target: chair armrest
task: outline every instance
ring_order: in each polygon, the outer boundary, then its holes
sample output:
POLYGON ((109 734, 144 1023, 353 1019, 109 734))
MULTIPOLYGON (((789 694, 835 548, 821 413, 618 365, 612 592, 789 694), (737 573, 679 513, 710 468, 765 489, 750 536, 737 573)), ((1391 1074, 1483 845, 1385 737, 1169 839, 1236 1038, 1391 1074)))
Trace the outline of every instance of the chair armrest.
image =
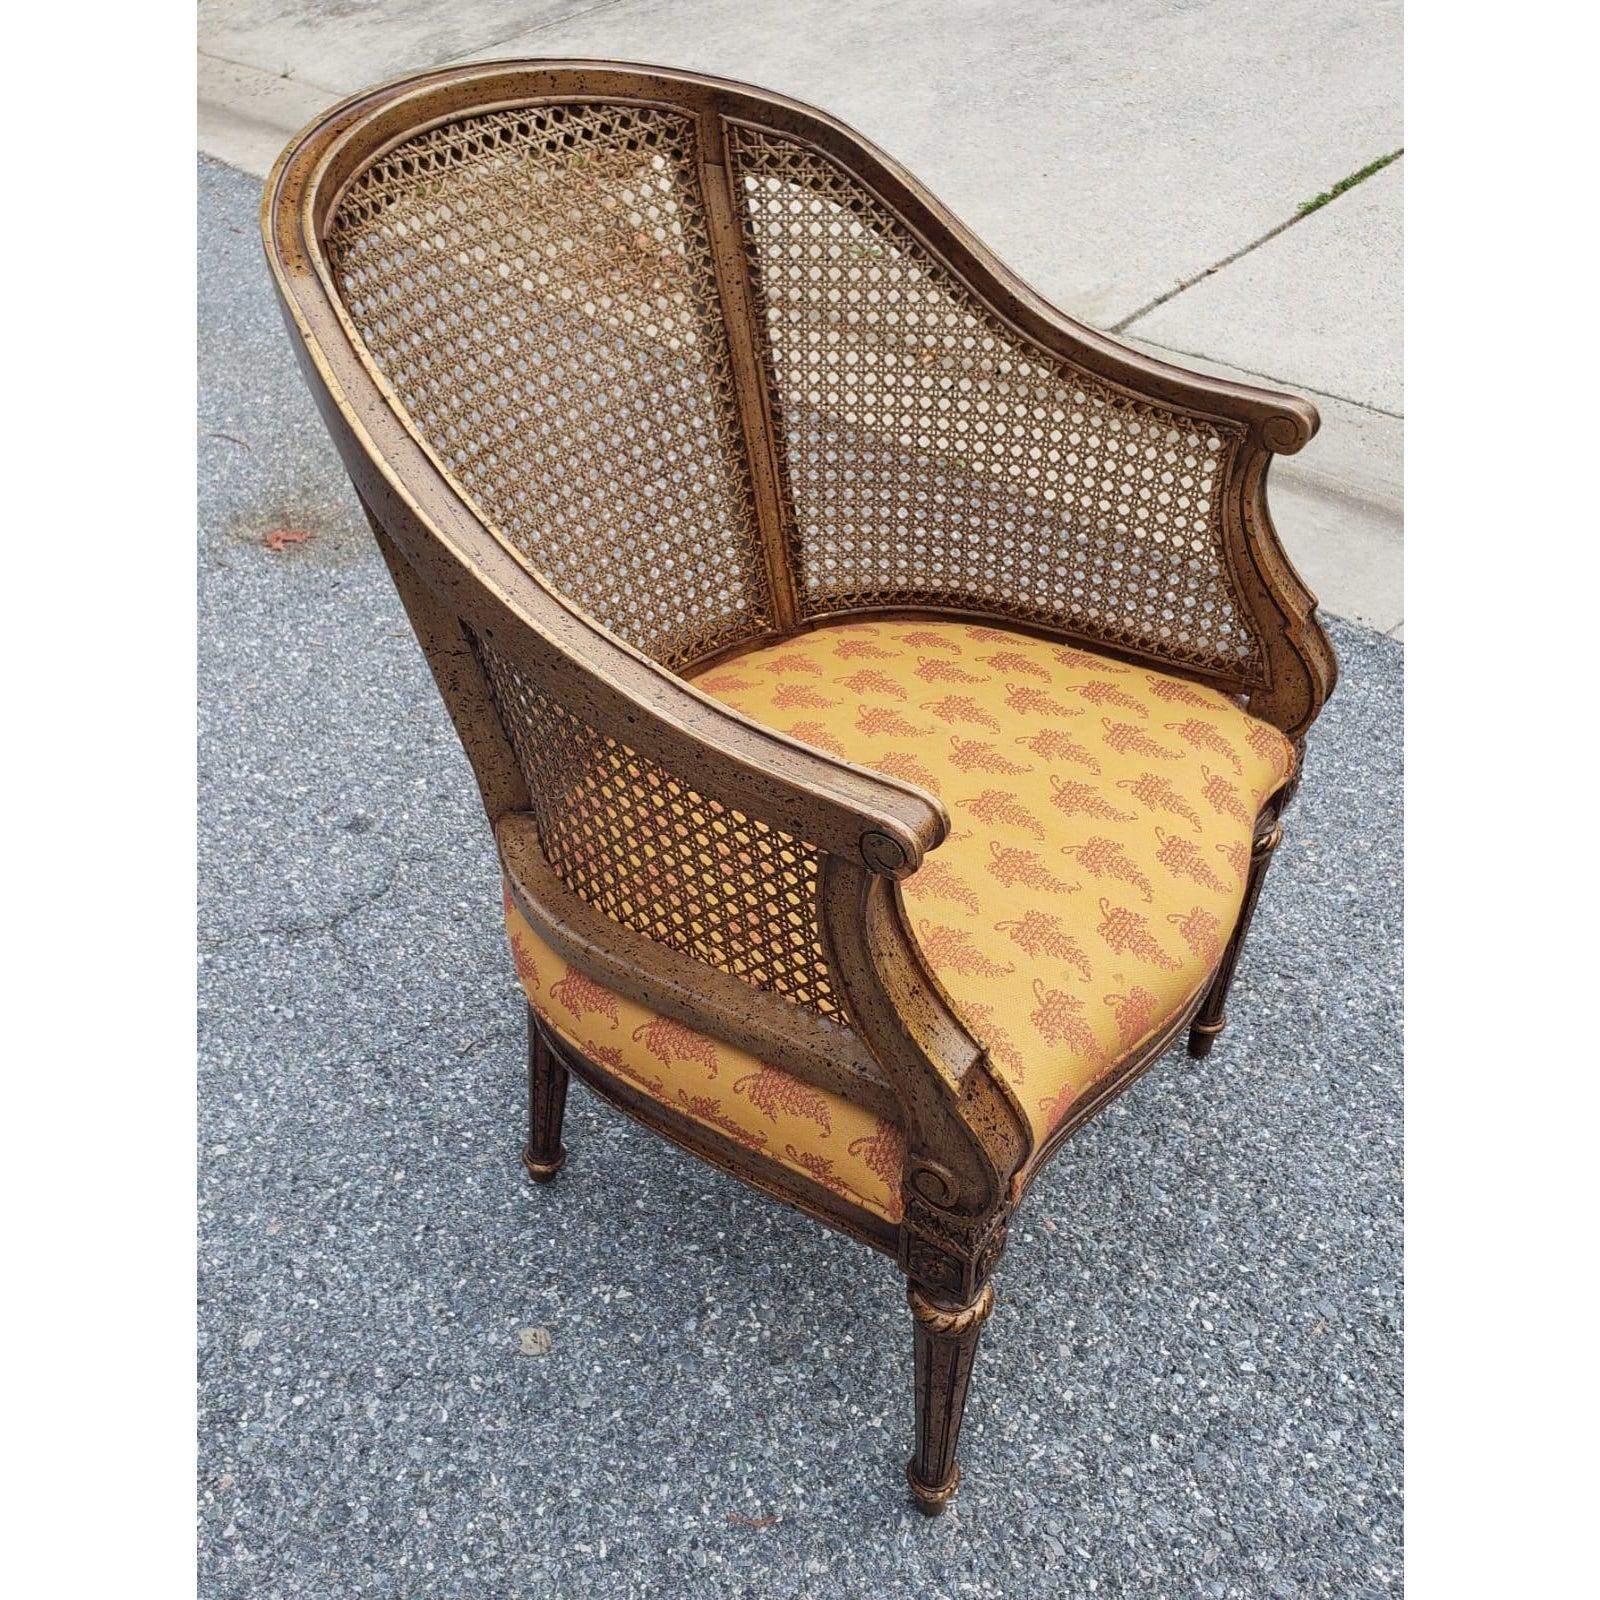
POLYGON ((1234 590, 1255 642, 1252 657, 1235 676, 1202 671, 1184 653, 1174 653, 1165 664, 1243 695, 1252 714, 1284 730, 1299 746, 1336 683, 1337 663, 1331 642, 1317 617, 1317 598, 1294 568, 1272 520, 1266 491, 1272 456, 1297 453, 1314 437, 1321 423, 1317 409, 1306 399, 1202 374, 1153 357, 1050 310, 1049 347, 1062 360, 1093 372, 1121 391, 1177 420, 1218 431, 1223 451, 1207 535, 1234 590))
POLYGON ((921 790, 835 760, 730 711, 640 658, 650 675, 626 699, 597 703, 633 676, 620 657, 609 660, 605 687, 596 679, 609 638, 572 646, 589 660, 581 683, 546 662, 533 677, 531 635, 513 634, 502 644, 480 645, 489 690, 530 790, 529 812, 502 814, 496 828, 504 868, 523 911, 572 964, 649 1005, 886 1115, 907 1131, 905 1243, 924 1281, 948 1272, 955 1293, 994 1240, 967 1236, 974 1219, 994 1219, 1027 1152, 1027 1134, 987 1058, 928 969, 907 919, 898 884, 948 830, 944 808, 921 790), (572 686, 567 704, 557 700, 564 677, 572 686), (600 729, 627 728, 626 741, 600 729))
MULTIPOLYGON (((1027 1131, 996 1074, 923 960, 898 885, 949 830, 943 805, 916 787, 845 763, 755 723, 692 688, 576 613, 518 561, 501 568, 494 536, 473 517, 446 537, 369 476, 369 515, 476 773, 495 828, 503 869, 521 911, 566 960, 608 986, 878 1112, 904 1129, 902 1266, 918 1280, 957 1298, 971 1295, 1001 1245, 1010 1184, 1029 1154, 1027 1131), (626 729, 626 743, 599 728, 626 729)), ((421 481, 412 486, 430 501, 449 485, 421 481)))
POLYGON ((811 615, 894 606, 993 617, 1197 678, 1248 699, 1252 711, 1300 738, 1333 686, 1333 653, 1314 617, 1315 599, 1293 571, 1268 515, 1265 480, 1272 455, 1300 450, 1317 430, 1318 412, 1305 400, 1199 374, 1143 354, 1062 314, 1011 271, 898 162, 834 118, 776 98, 733 110, 729 149, 750 202, 745 239, 771 350, 767 371, 783 424, 794 541, 808 578, 811 615), (891 535, 918 480, 938 489, 912 497, 922 571, 908 570, 891 535))
MULTIPOLYGON (((1254 637, 1253 655, 1232 670, 1219 670, 1182 651, 1165 652, 1154 637, 1123 653, 1150 658, 1245 696, 1252 712, 1300 741, 1334 687, 1337 669, 1331 643, 1316 616, 1316 597, 1294 569, 1272 521, 1266 494, 1271 457, 1298 452, 1315 436, 1321 421, 1316 407, 1303 398, 1199 373, 1151 356, 1073 320, 1043 300, 952 218, 948 246, 970 269, 970 285, 985 303, 1063 365, 1059 383, 1069 388, 1077 371, 1090 374, 1116 396, 1125 396, 1148 422, 1169 421, 1215 434, 1223 458, 1214 478, 1206 535, 1254 637)), ((1113 541, 1120 530, 1094 529, 1103 542, 1113 541)))
MULTIPOLYGON (((953 1258, 975 1263, 987 1242, 962 1239, 963 1219, 994 1216, 1026 1154, 1026 1136, 980 1045, 960 1021, 921 957, 897 886, 949 830, 943 805, 913 785, 850 765, 768 729, 704 695, 593 624, 509 554, 441 480, 408 485, 444 521, 428 526, 413 503, 369 477, 370 515, 481 784, 512 891, 525 915, 568 961, 610 987, 886 1115, 907 1130, 907 1229, 926 1277, 953 1258), (461 642, 442 671, 437 641, 452 634, 461 642)), ((361 482, 361 454, 348 464, 361 482)))

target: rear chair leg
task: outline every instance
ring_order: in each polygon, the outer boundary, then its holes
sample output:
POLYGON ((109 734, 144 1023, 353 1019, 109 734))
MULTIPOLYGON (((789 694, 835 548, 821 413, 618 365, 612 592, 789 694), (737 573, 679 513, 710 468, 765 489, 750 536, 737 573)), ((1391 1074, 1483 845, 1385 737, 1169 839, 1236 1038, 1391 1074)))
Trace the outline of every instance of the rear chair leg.
POLYGON ((1188 1055, 1197 1059, 1207 1056, 1226 1022, 1224 1007, 1272 855, 1283 837, 1283 823, 1274 818, 1253 843, 1250 867, 1238 921, 1207 995, 1191 1025, 1188 1044, 1188 1055))
POLYGON ((919 1510, 930 1517, 940 1514, 958 1487, 961 1475, 955 1456, 979 1335, 993 1304, 993 1285, 987 1284, 966 1306, 948 1307, 926 1299, 914 1285, 907 1290, 914 1321, 916 1434, 915 1453, 907 1468, 907 1476, 919 1510))
POLYGON ((530 1004, 528 1011, 528 1139, 521 1159, 530 1179, 542 1183, 552 1180, 565 1162, 566 1153, 560 1141, 569 1077, 567 1068, 550 1048, 537 1014, 530 1004))

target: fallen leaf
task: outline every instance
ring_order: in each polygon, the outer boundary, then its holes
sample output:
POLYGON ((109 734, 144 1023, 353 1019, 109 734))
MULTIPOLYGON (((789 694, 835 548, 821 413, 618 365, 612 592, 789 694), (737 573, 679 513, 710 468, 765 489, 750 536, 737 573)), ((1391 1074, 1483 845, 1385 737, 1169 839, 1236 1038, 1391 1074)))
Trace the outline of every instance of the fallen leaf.
POLYGON ((542 1356, 548 1353, 551 1348, 551 1337, 547 1329, 540 1327, 527 1327, 519 1330, 518 1335, 520 1353, 532 1356, 542 1356))
POLYGON ((269 550, 279 553, 289 545, 303 543, 312 539, 313 535, 309 530, 290 528, 280 528, 265 535, 260 542, 269 550))

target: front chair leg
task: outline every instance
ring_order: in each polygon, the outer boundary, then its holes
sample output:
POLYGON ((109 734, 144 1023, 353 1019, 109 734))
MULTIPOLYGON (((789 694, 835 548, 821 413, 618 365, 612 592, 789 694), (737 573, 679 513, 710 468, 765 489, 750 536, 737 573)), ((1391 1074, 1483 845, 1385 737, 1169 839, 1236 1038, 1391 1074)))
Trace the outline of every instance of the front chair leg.
POLYGON ((528 1139, 521 1159, 530 1178, 540 1183, 552 1180, 565 1162, 566 1154, 560 1140, 569 1078, 568 1070, 549 1046, 538 1015, 530 1004, 527 1009, 528 1033, 528 1139))
POLYGON ((987 1284, 967 1306, 948 1307, 927 1299, 914 1285, 907 1290, 914 1321, 916 1434, 915 1453, 907 1468, 907 1476, 919 1510, 930 1517, 941 1513, 959 1485, 960 1473, 955 1456, 979 1335, 993 1304, 993 1285, 987 1284))
POLYGON ((1254 914, 1268 866, 1283 836, 1283 823, 1274 818, 1270 824, 1253 842, 1250 867, 1238 921, 1207 995, 1191 1025, 1188 1044, 1188 1054, 1195 1059, 1207 1057, 1226 1022, 1225 1005, 1250 924, 1254 914))

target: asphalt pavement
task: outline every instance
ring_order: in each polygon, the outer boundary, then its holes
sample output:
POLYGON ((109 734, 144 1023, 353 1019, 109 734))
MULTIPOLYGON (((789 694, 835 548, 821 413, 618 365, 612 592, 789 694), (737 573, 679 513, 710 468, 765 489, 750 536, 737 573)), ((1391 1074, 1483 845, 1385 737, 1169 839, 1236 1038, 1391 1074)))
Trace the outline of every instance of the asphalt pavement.
POLYGON ((494 853, 465 763, 362 519, 289 356, 256 238, 257 180, 200 162, 201 1594, 208 1600, 296 1597, 988 1597, 1362 1597, 1401 1593, 1401 646, 1360 626, 1333 624, 1343 681, 1320 723, 1216 1051, 1202 1064, 1174 1052, 1073 1143, 1030 1196, 1000 1271, 962 1443, 966 1483, 948 1515, 930 1524, 909 1506, 901 1474, 910 1436, 910 1326, 894 1266, 690 1160, 575 1089, 560 1181, 536 1190, 521 1175, 522 1003, 501 932, 494 853))

